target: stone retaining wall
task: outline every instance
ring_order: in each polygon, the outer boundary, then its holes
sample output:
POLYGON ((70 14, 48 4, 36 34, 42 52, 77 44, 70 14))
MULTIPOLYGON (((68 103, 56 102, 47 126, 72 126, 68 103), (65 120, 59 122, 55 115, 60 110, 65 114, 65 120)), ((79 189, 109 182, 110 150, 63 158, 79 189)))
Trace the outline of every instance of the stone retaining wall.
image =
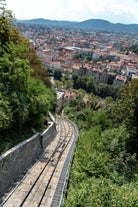
POLYGON ((51 127, 50 127, 43 132, 42 135, 42 145, 44 149, 49 145, 51 141, 51 137, 55 137, 56 135, 56 125, 55 124, 51 127))
POLYGON ((55 123, 51 123, 48 129, 43 132, 45 133, 41 134, 37 134, 23 142, 12 148, 4 154, 0 156, 0 201, 5 192, 6 193, 13 184, 19 180, 31 165, 33 165, 36 161, 43 153, 45 149, 48 145, 53 140, 56 135, 56 130, 55 123))

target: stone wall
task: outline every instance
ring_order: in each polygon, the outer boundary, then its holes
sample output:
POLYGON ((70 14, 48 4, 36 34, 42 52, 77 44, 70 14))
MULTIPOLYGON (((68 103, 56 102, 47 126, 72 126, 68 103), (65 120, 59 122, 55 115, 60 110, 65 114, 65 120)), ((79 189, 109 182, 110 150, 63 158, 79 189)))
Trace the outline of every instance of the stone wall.
POLYGON ((23 142, 12 148, 4 154, 0 156, 0 201, 2 197, 7 191, 8 191, 13 184, 19 180, 31 165, 33 165, 36 161, 43 153, 45 149, 48 145, 54 138, 56 135, 56 128, 54 123, 51 123, 47 130, 44 131, 43 134, 37 134, 23 142))
POLYGON ((52 127, 50 127, 43 132, 42 135, 42 145, 44 149, 49 145, 51 141, 51 137, 55 137, 56 135, 56 125, 54 124, 52 124, 52 127))

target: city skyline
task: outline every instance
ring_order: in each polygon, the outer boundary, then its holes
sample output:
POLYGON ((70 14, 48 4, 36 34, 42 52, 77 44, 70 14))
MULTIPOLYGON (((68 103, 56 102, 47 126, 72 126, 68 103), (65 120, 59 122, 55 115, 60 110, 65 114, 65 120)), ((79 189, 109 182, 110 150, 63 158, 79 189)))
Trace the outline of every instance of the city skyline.
POLYGON ((104 19, 109 21, 113 23, 120 23, 129 24, 133 23, 138 24, 138 14, 137 10, 138 6, 138 0, 98 0, 97 1, 91 0, 56 0, 50 0, 52 1, 44 0, 38 0, 40 1, 34 0, 23 0, 25 1, 17 0, 6 0, 6 8, 12 10, 15 15, 16 19, 28 19, 41 18, 55 20, 60 20, 79 21, 83 21, 89 19, 104 19))

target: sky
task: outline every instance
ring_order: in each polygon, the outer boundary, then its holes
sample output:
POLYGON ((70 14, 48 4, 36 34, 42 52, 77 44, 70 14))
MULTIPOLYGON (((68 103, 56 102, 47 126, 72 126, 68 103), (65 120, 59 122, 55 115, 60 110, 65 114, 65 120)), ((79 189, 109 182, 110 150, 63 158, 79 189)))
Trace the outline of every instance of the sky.
POLYGON ((53 20, 62 20, 79 21, 83 21, 89 19, 102 19, 107 20, 113 23, 123 23, 127 24, 134 23, 138 24, 138 0, 6 0, 6 4, 7 4, 6 8, 12 10, 15 15, 16 18, 21 20, 39 18, 43 18, 53 20))

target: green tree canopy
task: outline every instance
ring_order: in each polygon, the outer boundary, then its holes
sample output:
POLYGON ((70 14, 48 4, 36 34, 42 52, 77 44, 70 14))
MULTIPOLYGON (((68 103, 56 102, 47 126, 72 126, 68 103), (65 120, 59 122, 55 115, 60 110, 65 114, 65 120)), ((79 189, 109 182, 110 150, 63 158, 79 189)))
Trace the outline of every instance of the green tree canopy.
POLYGON ((0 11, 0 74, 0 103, 1 111, 0 126, 0 130, 9 129, 15 127, 21 132, 23 126, 28 123, 32 126, 38 127, 42 126, 46 116, 49 109, 53 109, 55 98, 55 92, 51 92, 51 85, 50 80, 47 73, 47 70, 42 63, 39 58, 36 54, 34 49, 30 47, 29 41, 22 36, 19 32, 13 25, 14 20, 12 15, 10 11, 7 11, 3 5, 4 1, 0 1, 1 6, 0 11))

